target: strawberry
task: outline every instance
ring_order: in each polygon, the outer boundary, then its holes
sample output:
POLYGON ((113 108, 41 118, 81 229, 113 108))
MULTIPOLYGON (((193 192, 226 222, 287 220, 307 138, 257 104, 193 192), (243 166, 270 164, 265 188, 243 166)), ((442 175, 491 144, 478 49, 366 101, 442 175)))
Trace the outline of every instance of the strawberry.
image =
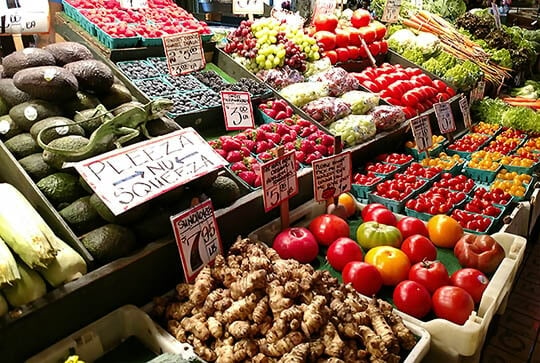
POLYGON ((294 112, 292 108, 293 107, 291 107, 287 105, 285 109, 285 113, 287 114, 287 118, 288 117, 292 116, 294 112))
POLYGON ((271 118, 276 119, 277 119, 276 115, 278 114, 278 111, 274 109, 266 109, 262 111, 271 118))
POLYGON ((321 143, 327 147, 335 145, 334 144, 334 137, 330 135, 326 134, 323 134, 321 137, 321 143))
POLYGON ((258 129, 254 131, 256 135, 255 141, 265 141, 266 139, 266 132, 264 130, 258 129))
POLYGON ((316 144, 315 146, 315 150, 319 152, 324 156, 327 155, 328 149, 327 151, 327 147, 321 144, 316 144))
POLYGON ((304 152, 302 151, 295 151, 295 157, 298 162, 303 163, 305 162, 306 156, 304 152))
POLYGON ((276 115, 273 118, 277 120, 282 120, 289 116, 287 115, 286 111, 278 111, 276 115))
POLYGON ((230 163, 242 161, 243 157, 240 151, 238 150, 233 150, 229 152, 228 151, 226 158, 226 160, 230 162, 230 163))
POLYGON ((315 145, 316 145, 313 141, 307 140, 302 140, 300 146, 300 150, 304 152, 305 154, 309 154, 315 151, 315 145))
POLYGON ((248 147, 242 146, 239 151, 242 156, 242 157, 246 157, 251 155, 251 151, 247 148, 248 147))
POLYGON ((268 124, 263 124, 258 127, 258 130, 261 130, 265 132, 272 132, 274 131, 274 127, 273 124, 275 123, 266 123, 268 124))
POLYGON ((227 153, 225 150, 218 148, 220 149, 215 149, 216 152, 221 156, 226 159, 227 153))
POLYGON ((231 137, 227 138, 222 139, 222 149, 228 152, 234 150, 239 150, 241 146, 240 142, 236 140, 231 137))
POLYGON ((253 186, 256 187, 260 187, 262 184, 261 180, 261 176, 260 175, 256 175, 256 177, 253 183, 253 186))
POLYGON ((283 135, 281 139, 281 143, 285 144, 290 142, 294 142, 296 140, 296 136, 294 136, 291 134, 285 134, 287 135, 283 135))
POLYGON ((255 149, 255 153, 258 154, 263 152, 266 151, 272 147, 272 146, 268 141, 262 140, 263 141, 258 141, 255 149))
POLYGON ((282 123, 278 123, 276 126, 275 132, 282 136, 286 135, 290 133, 291 129, 290 127, 282 123))
POLYGON ((308 155, 307 156, 305 162, 306 164, 311 165, 312 161, 322 158, 323 156, 320 152, 316 151, 314 151, 314 152, 308 155))
POLYGON ((253 186, 257 177, 257 175, 252 171, 240 171, 238 174, 238 176, 242 179, 248 184, 252 186, 253 186))
POLYGON ((244 139, 246 140, 242 140, 242 147, 243 147, 247 148, 250 152, 254 150, 256 146, 256 142, 250 139, 244 139))
POLYGON ((274 143, 277 144, 279 144, 280 143, 282 138, 281 137, 279 134, 272 132, 267 132, 266 135, 268 139, 269 140, 274 143))
POLYGON ((296 150, 296 147, 295 143, 296 139, 289 142, 284 143, 284 147, 285 151, 296 150))
POLYGON ((246 165, 242 162, 234 162, 230 167, 230 168, 233 172, 237 173, 241 171, 247 171, 248 169, 246 165))
POLYGON ((270 152, 267 151, 260 153, 258 156, 259 159, 264 162, 271 160, 274 158, 272 154, 270 152))

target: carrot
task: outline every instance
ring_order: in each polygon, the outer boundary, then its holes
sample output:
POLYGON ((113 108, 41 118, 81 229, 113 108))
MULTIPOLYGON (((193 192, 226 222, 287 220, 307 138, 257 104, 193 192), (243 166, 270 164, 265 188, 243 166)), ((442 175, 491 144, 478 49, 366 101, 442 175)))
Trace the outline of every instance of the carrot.
POLYGON ((504 96, 503 101, 509 102, 524 103, 536 103, 540 102, 540 99, 533 99, 522 97, 505 97, 504 96))
POLYGON ((515 98, 509 97, 507 98, 503 98, 503 100, 507 103, 512 106, 529 107, 536 110, 540 110, 540 99, 533 100, 529 100, 522 98, 515 98))

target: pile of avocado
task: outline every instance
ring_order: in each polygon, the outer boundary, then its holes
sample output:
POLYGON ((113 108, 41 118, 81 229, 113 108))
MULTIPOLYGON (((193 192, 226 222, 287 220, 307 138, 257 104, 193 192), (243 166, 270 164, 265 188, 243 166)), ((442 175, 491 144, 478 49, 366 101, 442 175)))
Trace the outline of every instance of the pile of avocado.
MULTIPOLYGON (((238 184, 221 171, 209 174, 117 216, 113 214, 73 168, 63 168, 64 158, 52 152, 42 150, 36 142, 37 135, 44 128, 55 126, 42 132, 41 141, 60 149, 77 149, 87 144, 93 131, 106 121, 105 117, 89 119, 95 115, 97 106, 104 107, 114 115, 121 111, 138 104, 125 85, 116 78, 107 64, 95 59, 89 49, 81 44, 73 42, 63 42, 49 45, 43 48, 26 48, 4 57, 0 69, 0 139, 45 196, 64 219, 98 263, 103 264, 127 255, 144 244, 173 233, 169 217, 188 208, 194 198, 201 199, 211 197, 215 208, 228 207, 242 195, 238 184)), ((175 123, 159 119, 148 122, 147 127, 153 136, 165 134, 179 128, 175 123)))

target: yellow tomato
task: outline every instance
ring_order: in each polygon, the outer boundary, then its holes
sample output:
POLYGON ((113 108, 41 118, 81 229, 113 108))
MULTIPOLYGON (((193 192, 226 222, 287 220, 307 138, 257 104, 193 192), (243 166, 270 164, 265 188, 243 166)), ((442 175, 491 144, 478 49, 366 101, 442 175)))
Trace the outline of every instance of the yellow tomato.
POLYGON ((446 248, 452 248, 463 235, 463 229, 459 223, 453 218, 447 215, 439 214, 430 218, 427 225, 429 237, 430 239, 436 246, 446 248))
POLYGON ((409 258, 404 252, 397 248, 389 246, 379 246, 370 249, 365 256, 364 261, 376 267, 380 274, 384 285, 393 286, 408 278, 408 273, 411 266, 409 258))

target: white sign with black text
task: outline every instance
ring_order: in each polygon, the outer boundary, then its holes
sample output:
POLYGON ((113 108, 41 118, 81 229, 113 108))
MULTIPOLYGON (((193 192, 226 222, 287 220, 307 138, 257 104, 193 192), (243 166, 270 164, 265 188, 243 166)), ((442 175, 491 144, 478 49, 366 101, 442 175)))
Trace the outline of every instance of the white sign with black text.
POLYGON ((233 7, 233 14, 264 14, 264 0, 232 0, 233 4, 232 9, 233 7))
POLYGON ((460 107, 461 112, 462 112, 464 124, 466 128, 470 128, 472 126, 472 122, 470 112, 470 108, 466 97, 462 94, 458 102, 460 107))
POLYGON ((456 127, 454 118, 450 104, 447 102, 440 102, 433 105, 435 113, 438 123, 439 129, 441 133, 446 134, 455 131, 456 127))
POLYGON ((262 180, 263 198, 264 206, 266 213, 298 193, 298 180, 296 170, 296 163, 294 151, 290 151, 282 156, 261 165, 262 180))
POLYGON ((162 37, 166 57, 169 70, 173 76, 177 76, 199 70, 205 67, 206 63, 200 34, 195 31, 190 31, 162 37))
POLYGON ((422 116, 418 116, 410 120, 411 127, 415 142, 417 148, 419 152, 425 151, 433 145, 432 134, 431 128, 429 120, 429 116, 424 115, 422 116))
POLYGON ((351 152, 344 152, 339 154, 313 161, 312 165, 313 171, 314 196, 317 201, 324 201, 330 198, 336 197, 343 193, 347 192, 351 189, 352 179, 352 169, 351 152))
POLYGON ((250 94, 249 92, 231 91, 221 91, 221 98, 225 122, 225 126, 227 130, 238 130, 255 127, 254 117, 250 94))
POLYGON ((126 9, 137 9, 144 8, 148 7, 148 3, 147 0, 119 0, 120 2, 120 7, 126 9))

